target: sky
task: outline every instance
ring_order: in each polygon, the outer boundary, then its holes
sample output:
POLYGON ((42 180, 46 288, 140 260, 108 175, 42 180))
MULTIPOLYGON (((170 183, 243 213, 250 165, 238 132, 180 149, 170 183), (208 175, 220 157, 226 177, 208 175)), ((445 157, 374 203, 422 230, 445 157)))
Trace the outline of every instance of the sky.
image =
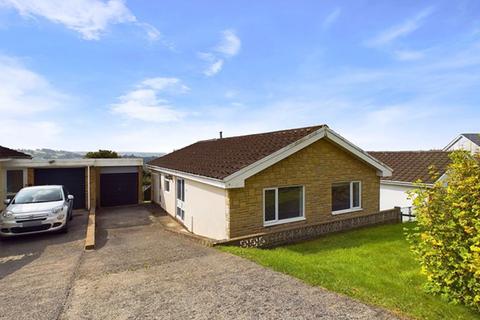
POLYGON ((169 152, 199 140, 217 138, 220 131, 229 136, 324 124, 365 150, 405 150, 440 149, 461 132, 480 132, 480 0, 436 1, 372 1, 285 1, 281 0, 247 1, 205 0, 201 1, 95 0, 0 0, 0 145, 15 148, 45 148, 84 151, 102 149, 122 151, 169 152))

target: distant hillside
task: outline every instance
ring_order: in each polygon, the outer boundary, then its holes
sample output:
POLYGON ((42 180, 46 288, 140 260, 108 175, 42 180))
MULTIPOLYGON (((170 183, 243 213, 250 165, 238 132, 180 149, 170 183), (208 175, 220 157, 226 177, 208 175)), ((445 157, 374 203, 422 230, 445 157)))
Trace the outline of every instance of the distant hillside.
MULTIPOLYGON (((76 152, 62 150, 42 149, 34 149, 36 150, 28 149, 19 149, 17 150, 30 155, 36 159, 74 159, 83 158, 86 152, 80 151, 74 151, 76 152)), ((148 152, 117 152, 121 157, 128 158, 143 158, 145 163, 152 160, 165 154, 160 152, 156 153, 148 152)))
POLYGON ((68 159, 83 158, 83 157, 85 153, 79 152, 74 152, 61 150, 43 149, 34 149, 36 150, 28 149, 19 149, 17 150, 30 155, 34 158, 39 159, 68 159))

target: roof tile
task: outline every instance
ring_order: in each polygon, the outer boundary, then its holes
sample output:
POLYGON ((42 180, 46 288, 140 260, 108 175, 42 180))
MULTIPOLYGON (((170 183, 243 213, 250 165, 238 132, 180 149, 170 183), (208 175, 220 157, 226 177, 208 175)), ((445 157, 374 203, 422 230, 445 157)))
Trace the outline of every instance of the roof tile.
POLYGON ((217 179, 223 179, 228 176, 308 135, 316 131, 325 126, 324 125, 248 135, 200 141, 151 161, 149 164, 151 165, 217 179))
POLYGON ((393 173, 391 177, 383 177, 382 180, 386 180, 406 182, 416 182, 418 179, 425 183, 434 183, 430 174, 429 167, 433 165, 441 176, 446 171, 447 167, 450 162, 449 152, 433 150, 431 151, 389 151, 367 152, 372 156, 384 163, 393 169, 393 173))
POLYGON ((25 158, 30 159, 31 157, 30 155, 11 149, 4 147, 0 146, 0 159, 11 158, 25 158))

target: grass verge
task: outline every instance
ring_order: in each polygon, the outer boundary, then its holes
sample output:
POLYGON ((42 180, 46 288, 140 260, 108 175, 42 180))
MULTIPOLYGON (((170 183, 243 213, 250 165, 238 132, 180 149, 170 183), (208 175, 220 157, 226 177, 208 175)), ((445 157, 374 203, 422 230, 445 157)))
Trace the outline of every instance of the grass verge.
POLYGON ((403 230, 405 224, 397 224, 372 227, 343 233, 329 235, 312 241, 270 249, 263 249, 231 247, 224 246, 219 249, 254 261, 262 265, 298 278, 312 285, 318 286, 347 295, 367 303, 389 309, 396 313, 420 319, 480 319, 480 314, 463 306, 450 304, 439 297, 426 293, 423 289, 426 280, 424 276, 420 274, 420 268, 409 249, 403 230))

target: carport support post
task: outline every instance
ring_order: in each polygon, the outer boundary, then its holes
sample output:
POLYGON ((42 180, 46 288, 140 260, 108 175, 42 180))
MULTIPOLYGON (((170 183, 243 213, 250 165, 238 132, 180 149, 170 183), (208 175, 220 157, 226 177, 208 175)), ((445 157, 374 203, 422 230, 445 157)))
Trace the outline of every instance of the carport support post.
POLYGON ((88 171, 88 183, 89 189, 88 204, 88 208, 90 211, 94 211, 96 207, 97 197, 97 172, 96 167, 92 166, 89 166, 88 171))

